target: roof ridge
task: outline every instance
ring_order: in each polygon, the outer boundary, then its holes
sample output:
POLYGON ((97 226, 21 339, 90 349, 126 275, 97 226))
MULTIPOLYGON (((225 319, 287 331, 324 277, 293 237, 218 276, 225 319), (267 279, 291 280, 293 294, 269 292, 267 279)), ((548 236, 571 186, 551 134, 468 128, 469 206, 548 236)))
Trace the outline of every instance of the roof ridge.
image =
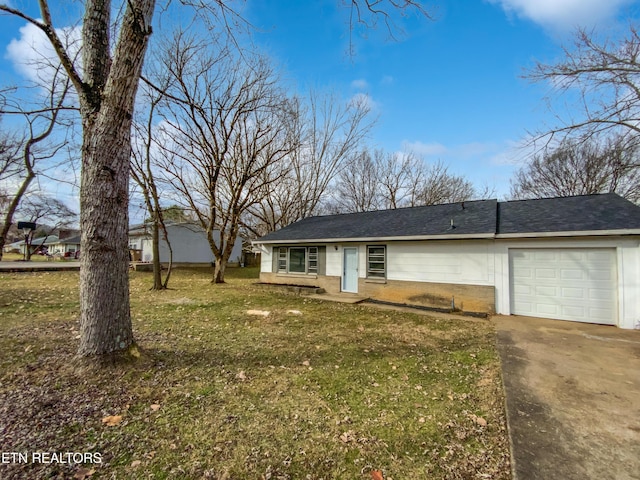
POLYGON ((390 208, 375 210, 370 210, 359 212, 347 212, 319 215, 314 215, 302 218, 297 222, 313 218, 318 218, 337 217, 349 215, 367 214, 387 212, 395 212, 412 209, 425 208, 441 207, 455 205, 486 202, 498 202, 497 198, 492 198, 488 199, 484 199, 464 200, 453 202, 424 205, 407 206, 395 208, 390 208))

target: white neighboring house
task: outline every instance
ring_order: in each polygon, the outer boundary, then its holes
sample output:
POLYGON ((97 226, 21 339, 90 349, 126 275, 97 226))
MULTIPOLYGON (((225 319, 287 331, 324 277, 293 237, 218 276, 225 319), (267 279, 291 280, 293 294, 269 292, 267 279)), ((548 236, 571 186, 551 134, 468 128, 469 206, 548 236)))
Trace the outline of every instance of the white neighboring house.
POLYGON ((346 292, 385 302, 443 309, 452 308, 470 312, 510 314, 613 325, 629 329, 640 329, 640 207, 612 193, 600 195, 502 202, 491 200, 307 218, 252 242, 261 252, 261 281, 267 283, 321 287, 330 293, 346 292))
MULTIPOLYGON (((51 242, 58 242, 58 237, 54 235, 50 235, 47 237, 41 237, 32 239, 30 244, 32 251, 41 246, 48 247, 50 246, 51 242)), ((4 252, 10 252, 17 249, 23 256, 25 253, 25 240, 21 240, 4 246, 4 252)))
MULTIPOLYGON (((31 244, 32 250, 39 246, 45 247, 48 255, 54 255, 77 258, 80 250, 80 235, 60 238, 55 235, 47 235, 49 236, 32 239, 31 244)), ((4 251, 7 252, 17 249, 24 255, 25 251, 25 244, 24 240, 21 240, 5 246, 4 251)))
POLYGON ((44 243, 48 248, 48 254, 51 255, 72 256, 76 257, 80 250, 80 235, 76 235, 68 238, 57 238, 48 240, 44 243))
MULTIPOLYGON (((205 231, 199 226, 192 223, 174 223, 166 225, 169 242, 172 248, 174 265, 209 266, 215 262, 215 258, 210 248, 205 231)), ((135 260, 146 262, 153 262, 152 235, 150 225, 137 225, 130 228, 129 233, 129 247, 135 260)), ((228 262, 228 266, 239 266, 242 260, 242 241, 239 237, 235 240, 233 249, 228 262)), ((160 236, 160 262, 169 263, 169 249, 161 231, 160 236)), ((218 244, 220 236, 219 231, 214 231, 214 241, 218 244)))

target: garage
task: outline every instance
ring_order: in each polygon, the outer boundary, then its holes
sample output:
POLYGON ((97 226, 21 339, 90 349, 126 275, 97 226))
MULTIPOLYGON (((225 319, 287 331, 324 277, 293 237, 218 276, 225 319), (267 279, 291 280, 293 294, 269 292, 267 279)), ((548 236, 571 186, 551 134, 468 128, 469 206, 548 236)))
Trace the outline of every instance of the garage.
POLYGON ((593 323, 617 325, 617 295, 617 273, 616 250, 612 248, 553 248, 523 249, 511 248, 509 252, 510 292, 511 314, 593 323))

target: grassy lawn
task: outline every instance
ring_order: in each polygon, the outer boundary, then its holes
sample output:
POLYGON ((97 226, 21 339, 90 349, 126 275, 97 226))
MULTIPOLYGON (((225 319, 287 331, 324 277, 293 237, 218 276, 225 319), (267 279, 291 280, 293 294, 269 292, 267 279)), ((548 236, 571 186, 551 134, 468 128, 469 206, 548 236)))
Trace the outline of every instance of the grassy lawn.
POLYGON ((0 274, 0 452, 27 453, 29 463, 0 464, 0 478, 49 478, 376 479, 380 470, 385 479, 510 479, 508 444, 499 367, 492 325, 486 320, 438 317, 362 306, 323 302, 280 293, 269 287, 256 285, 256 269, 231 269, 226 285, 211 285, 209 272, 175 270, 169 292, 150 292, 151 273, 131 272, 132 319, 143 354, 136 365, 111 367, 99 371, 81 370, 72 362, 78 339, 77 272, 0 274), (32 463, 33 452, 100 453, 101 463, 32 463), (249 310, 269 311, 269 316, 250 315, 249 310))
MULTIPOLYGON (((16 253, 10 253, 4 252, 6 253, 3 253, 2 261, 22 261, 24 257, 23 256, 22 254, 16 253)), ((41 256, 37 255, 34 255, 33 258, 35 260, 39 258, 41 256)))

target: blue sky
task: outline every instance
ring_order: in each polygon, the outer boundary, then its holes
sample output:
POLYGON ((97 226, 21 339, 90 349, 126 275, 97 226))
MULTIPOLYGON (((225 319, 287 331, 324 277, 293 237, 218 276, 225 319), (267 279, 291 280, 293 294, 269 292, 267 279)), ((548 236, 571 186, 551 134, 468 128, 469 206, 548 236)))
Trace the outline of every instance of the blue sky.
MULTIPOLYGON (((252 36, 254 44, 280 64, 291 87, 303 91, 310 87, 337 92, 347 99, 355 95, 367 95, 378 121, 369 139, 370 146, 391 152, 409 150, 422 154, 430 161, 443 160, 453 173, 465 175, 479 186, 488 185, 495 188, 498 196, 504 197, 509 191, 509 179, 518 165, 530 150, 519 148, 528 133, 556 123, 544 97, 553 92, 548 85, 533 84, 521 76, 538 61, 553 62, 562 58, 562 46, 570 44, 572 34, 577 26, 592 28, 601 36, 618 37, 640 13, 640 0, 433 0, 424 4, 435 19, 430 20, 414 15, 405 19, 395 18, 405 31, 393 42, 383 24, 372 30, 356 30, 353 35, 354 55, 348 55, 349 42, 348 11, 342 0, 289 1, 283 0, 247 0, 241 12, 257 29, 252 36)), ((11 79, 18 83, 30 72, 17 64, 25 58, 26 34, 19 43, 24 22, 3 15, 0 19, 0 48, 3 58, 0 69, 4 84, 11 79)), ((56 21, 58 27, 66 27, 63 21, 56 21)))
POLYGON ((348 10, 335 0, 300 2, 251 0, 246 8, 247 16, 262 31, 254 36, 256 43, 282 64, 297 87, 332 88, 346 96, 362 93, 369 95, 379 120, 370 140, 372 145, 390 151, 410 149, 432 161, 443 160, 453 172, 466 175, 479 185, 494 186, 499 197, 507 194, 509 180, 515 167, 531 150, 518 148, 529 133, 556 122, 547 107, 545 96, 550 93, 549 85, 533 84, 522 76, 538 61, 553 62, 562 58, 562 45, 568 45, 577 26, 593 28, 600 34, 615 37, 625 30, 630 20, 638 17, 640 2, 632 0, 443 0, 425 4, 434 17, 433 22, 416 16, 400 21, 406 33, 395 41, 390 40, 384 25, 366 32, 366 38, 359 32, 354 33, 355 55, 349 57, 348 10))

